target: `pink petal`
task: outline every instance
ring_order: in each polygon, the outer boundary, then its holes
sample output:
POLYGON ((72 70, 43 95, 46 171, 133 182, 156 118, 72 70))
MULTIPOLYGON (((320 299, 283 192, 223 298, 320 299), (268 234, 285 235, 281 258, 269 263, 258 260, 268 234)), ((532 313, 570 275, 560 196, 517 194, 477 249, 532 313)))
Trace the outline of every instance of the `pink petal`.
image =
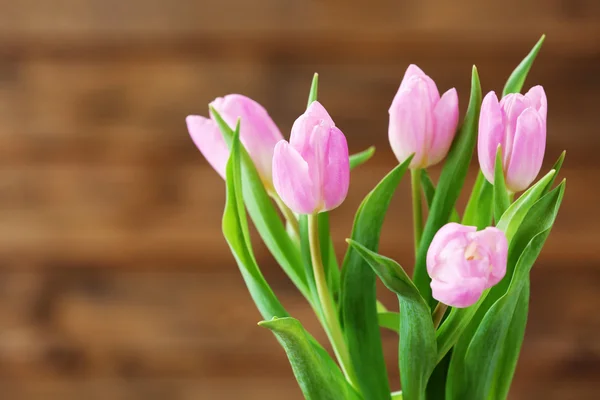
POLYGON ((276 192, 284 203, 293 211, 300 214, 311 214, 317 209, 319 201, 319 194, 317 188, 314 186, 309 174, 309 167, 307 163, 296 150, 285 141, 280 141, 275 147, 273 159, 273 182, 276 192))
POLYGON ((428 158, 428 166, 434 165, 441 161, 447 154, 455 136, 459 118, 458 97, 456 89, 453 88, 444 93, 440 100, 435 107, 433 112, 434 118, 434 132, 428 158))
POLYGON ((346 197, 348 192, 350 175, 348 146, 344 135, 337 127, 331 128, 324 160, 324 166, 322 170, 323 178, 323 191, 324 209, 321 211, 328 211, 337 207, 343 202, 346 197))
POLYGON ((509 94, 500 100, 500 105, 504 113, 505 136, 502 144, 503 164, 504 169, 508 168, 508 163, 512 154, 514 142, 514 137, 518 118, 525 109, 531 107, 532 103, 530 99, 519 93, 512 94, 509 94))
POLYGON ((401 84, 399 90, 405 88, 409 80, 413 77, 417 77, 421 78, 426 82, 429 89, 429 94, 431 102, 434 104, 438 102, 440 98, 439 91, 434 81, 427 75, 417 66, 411 63, 407 69, 404 76, 401 84))
POLYGON ((496 153, 498 145, 504 143, 505 132, 505 128, 503 120, 503 114, 496 95, 493 91, 486 95, 482 103, 479 122, 478 143, 478 157, 481 170, 488 181, 494 183, 494 169, 496 153))
POLYGON ((433 133, 433 105, 431 101, 427 82, 420 76, 412 76, 401 88, 396 95, 390 109, 389 138, 392 149, 398 160, 403 163, 411 154, 416 153, 410 164, 410 168, 421 168, 426 166, 428 145, 430 144, 433 133))
POLYGON ((455 242, 452 247, 459 247, 463 249, 468 245, 467 235, 470 233, 475 232, 477 228, 472 226, 467 226, 456 223, 448 223, 438 230, 433 239, 428 249, 426 262, 429 275, 433 278, 435 274, 435 270, 437 266, 448 258, 446 254, 449 246, 452 242, 455 242))
POLYGON ((464 308, 475 304, 481 296, 485 287, 486 280, 483 278, 463 278, 459 284, 452 282, 450 283, 437 280, 432 280, 431 285, 433 298, 445 304, 458 308, 464 308))
POLYGON ((477 241, 486 247, 490 256, 489 260, 490 264, 491 272, 485 287, 490 288, 498 283, 502 280, 506 273, 508 246, 508 244, 505 233, 494 227, 488 227, 483 230, 475 233, 474 235, 477 241))
POLYGON ((224 97, 215 99, 211 104, 219 113, 230 127, 234 128, 240 118, 240 138, 244 146, 250 155, 263 179, 270 183, 271 179, 271 174, 273 151, 275 145, 284 138, 281 133, 265 109, 257 102, 245 96, 238 94, 231 94, 224 97))
POLYGON ((545 126, 542 119, 537 111, 532 108, 528 108, 518 117, 512 154, 506 174, 507 188, 513 192, 517 192, 526 189, 533 181, 540 171, 544 155, 546 142, 546 137, 545 126))
POLYGON ((542 120, 546 121, 547 115, 547 100, 545 92, 542 86, 538 85, 531 88, 525 95, 525 97, 529 98, 531 102, 533 107, 538 111, 542 120))
POLYGON ((186 122, 189 133, 193 141, 212 167, 216 170, 221 177, 225 180, 225 172, 226 166, 229 156, 229 149, 216 123, 210 119, 200 116, 191 115, 186 118, 186 122))

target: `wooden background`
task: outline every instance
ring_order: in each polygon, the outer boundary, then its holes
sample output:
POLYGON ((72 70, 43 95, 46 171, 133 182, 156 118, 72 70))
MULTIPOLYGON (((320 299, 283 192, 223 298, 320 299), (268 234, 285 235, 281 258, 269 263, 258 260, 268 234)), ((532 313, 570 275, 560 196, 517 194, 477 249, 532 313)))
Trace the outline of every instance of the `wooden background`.
MULTIPOLYGON (((600 3, 596 0, 505 0, 501 2, 424 0, 382 0, 370 2, 331 0, 176 1, 162 0, 0 0, 0 398, 8 400, 301 399, 283 351, 269 332, 255 326, 259 319, 219 230, 225 186, 196 150, 186 132, 184 118, 189 113, 206 114, 208 101, 231 91, 249 95, 265 105, 284 133, 303 109, 313 71, 321 73, 320 98, 347 136, 353 152, 374 144, 379 148, 375 158, 352 175, 351 193, 343 206, 333 213, 333 232, 341 256, 356 206, 373 185, 396 163, 386 143, 387 110, 408 63, 418 63, 444 90, 456 85, 465 110, 471 65, 478 65, 484 90, 501 90, 503 81, 544 31, 549 36, 527 84, 544 84, 549 98, 547 167, 565 147, 569 151, 562 176, 568 177, 567 193, 556 227, 532 275, 531 319, 510 399, 598 399, 600 371, 600 251, 599 209, 600 143, 600 3)), ((409 189, 405 181, 395 198, 382 237, 381 252, 408 266, 412 264, 409 189)), ((256 254, 268 280, 291 312, 322 340, 309 309, 256 240, 256 254)), ((398 386, 394 335, 384 334, 392 386, 398 386)), ((382 289, 382 299, 393 307, 394 299, 382 289)))

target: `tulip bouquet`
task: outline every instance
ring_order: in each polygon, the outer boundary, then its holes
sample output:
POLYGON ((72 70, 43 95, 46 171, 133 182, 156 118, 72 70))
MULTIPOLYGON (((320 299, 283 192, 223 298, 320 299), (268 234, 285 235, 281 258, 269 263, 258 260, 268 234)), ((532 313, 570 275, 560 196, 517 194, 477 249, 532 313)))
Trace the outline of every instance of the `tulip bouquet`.
POLYGON ((287 355, 302 392, 307 399, 404 400, 437 399, 471 400, 506 399, 519 355, 527 318, 530 285, 529 273, 553 225, 565 191, 565 181, 553 186, 564 158, 564 152, 551 170, 534 184, 545 153, 547 104, 543 87, 535 86, 523 95, 519 93, 543 41, 543 37, 509 77, 500 100, 493 91, 482 98, 477 70, 473 67, 469 103, 460 128, 458 97, 454 88, 440 96, 435 82, 415 65, 409 66, 389 110, 389 142, 399 162, 373 189, 358 208, 343 261, 339 266, 329 231, 329 212, 339 206, 347 195, 351 170, 371 158, 373 149, 349 156, 346 138, 322 104, 317 101, 317 75, 312 82, 307 109, 294 123, 287 142, 263 107, 242 95, 229 95, 210 103, 210 118, 189 115, 187 123, 191 137, 206 159, 226 181, 226 201, 222 229, 249 291, 264 320, 259 325, 272 331, 287 355), (287 312, 263 276, 254 256, 249 232, 248 215, 272 255, 310 305, 326 333, 332 349, 332 355, 287 312), (415 260, 412 279, 397 262, 377 253, 381 227, 395 189, 409 170, 412 184, 415 260), (381 327, 398 333, 401 392, 391 392, 382 349, 381 327), (465 210, 457 210, 456 201, 465 183, 467 171, 476 148, 480 169, 465 210), (377 278, 399 298, 399 312, 388 311, 376 298, 377 278), (428 174, 427 168, 445 159, 438 182, 434 183, 428 174), (422 203, 428 207, 425 222, 422 203))

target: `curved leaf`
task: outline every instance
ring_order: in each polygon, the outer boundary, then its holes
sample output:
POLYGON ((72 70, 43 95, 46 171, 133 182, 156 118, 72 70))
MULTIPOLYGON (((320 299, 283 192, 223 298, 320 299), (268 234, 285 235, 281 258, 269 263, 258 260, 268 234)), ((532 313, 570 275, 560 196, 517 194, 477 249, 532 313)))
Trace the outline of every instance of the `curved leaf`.
POLYGON ((275 317, 284 317, 289 316, 279 301, 264 278, 257 264, 250 245, 247 220, 242 195, 242 176, 240 164, 240 149, 239 132, 236 132, 232 139, 231 154, 226 169, 226 188, 227 192, 225 209, 222 224, 223 233, 228 243, 240 270, 247 287, 253 299, 263 318, 268 319, 275 317))
MULTIPOLYGON (((420 175, 422 188, 425 195, 427 206, 429 210, 432 205, 435 194, 436 189, 434 184, 429 175, 425 169, 423 169, 420 175)), ((460 221, 460 217, 455 207, 454 209, 453 207, 451 215, 448 222, 456 222, 460 221)))
POLYGON ((351 170, 363 164, 369 160, 374 155, 375 151, 375 148, 376 147, 372 146, 358 153, 350 155, 349 159, 350 164, 350 168, 351 170))
POLYGON ((418 290, 401 266, 394 261, 371 251, 355 241, 348 240, 349 244, 364 258, 386 286, 398 295, 401 310, 400 317, 399 360, 403 398, 407 400, 425 400, 427 382, 436 365, 437 352, 435 338, 435 329, 433 325, 430 308, 420 294, 418 290))
MULTIPOLYGON (((375 276, 368 264, 353 247, 349 247, 342 265, 341 288, 341 317, 349 350, 359 383, 362 395, 367 399, 380 400, 389 400, 390 392, 378 323, 376 296, 375 276)), ((393 194, 407 169, 412 157, 389 172, 381 181, 365 198, 357 211, 351 236, 353 240, 359 241, 370 249, 377 250, 382 224, 393 194)))
POLYGON ((521 91, 527 76, 535 59, 537 56, 545 39, 545 35, 542 35, 530 52, 513 71, 507 81, 503 90, 503 96, 510 93, 517 93, 521 91))
POLYGON ((431 296, 430 279, 426 269, 426 253, 435 234, 449 219, 457 199, 463 186, 476 141, 477 128, 481 103, 481 89, 477 69, 473 66, 470 101, 465 119, 453 143, 448 155, 440 177, 426 223, 417 255, 414 273, 414 281, 421 294, 428 304, 432 307, 435 302, 431 296))
POLYGON ((476 226, 479 231, 491 225, 493 214, 493 185, 489 183, 481 171, 479 171, 464 213, 462 225, 476 226))
POLYGON ((361 398, 351 386, 347 383, 338 367, 327 353, 315 350, 311 343, 311 338, 297 319, 289 318, 277 318, 267 321, 263 321, 258 324, 272 331, 276 336, 284 348, 302 392, 307 400, 360 400, 361 398))
MULTIPOLYGON (((253 163, 246 150, 240 145, 240 161, 242 173, 243 187, 243 199, 249 214, 259 234, 275 259, 303 295, 313 304, 308 286, 299 248, 291 239, 273 204, 253 163)), ((218 125, 227 143, 231 148, 234 133, 215 109, 211 107, 210 111, 218 125)))
POLYGON ((399 334, 400 324, 400 314, 396 312, 384 311, 386 312, 378 312, 379 327, 391 330, 399 334))

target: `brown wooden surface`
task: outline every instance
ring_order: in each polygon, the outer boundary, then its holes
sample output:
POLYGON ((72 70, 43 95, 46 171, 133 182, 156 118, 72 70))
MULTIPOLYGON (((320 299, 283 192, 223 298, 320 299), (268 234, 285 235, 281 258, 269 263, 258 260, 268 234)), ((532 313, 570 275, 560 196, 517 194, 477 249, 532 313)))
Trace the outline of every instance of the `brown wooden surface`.
MULTIPOLYGON (((339 257, 355 210, 365 193, 396 163, 386 143, 387 109, 408 63, 417 63, 436 80, 441 89, 457 86, 465 110, 471 64, 478 65, 484 90, 500 90, 508 74, 544 31, 549 36, 527 84, 544 84, 549 98, 547 167, 565 147, 569 153, 562 175, 568 178, 567 193, 558 222, 532 275, 532 294, 529 327, 510 399, 597 399, 600 388, 600 351, 598 303, 600 284, 599 176, 600 4, 597 0, 508 0, 501 2, 423 0, 366 2, 330 0, 284 2, 280 0, 230 1, 0 0, 0 364, 0 398, 9 400, 66 399, 301 399, 284 353, 269 332, 255 326, 259 319, 219 230, 225 186, 196 151, 185 130, 184 117, 191 113, 205 114, 210 99, 231 92, 245 93, 264 104, 285 133, 302 110, 313 71, 321 74, 320 98, 348 138, 352 152, 374 143, 379 149, 373 161, 353 173, 351 191, 346 202, 331 217, 339 257)), ((381 252, 408 265, 412 264, 409 189, 404 181, 395 199, 382 235, 381 252)), ((324 338, 306 305, 257 240, 256 255, 272 286, 288 308, 320 339, 324 338)), ((384 333, 391 382, 398 387, 395 336, 384 333)), ((395 299, 382 288, 381 297, 392 307, 395 299)))

